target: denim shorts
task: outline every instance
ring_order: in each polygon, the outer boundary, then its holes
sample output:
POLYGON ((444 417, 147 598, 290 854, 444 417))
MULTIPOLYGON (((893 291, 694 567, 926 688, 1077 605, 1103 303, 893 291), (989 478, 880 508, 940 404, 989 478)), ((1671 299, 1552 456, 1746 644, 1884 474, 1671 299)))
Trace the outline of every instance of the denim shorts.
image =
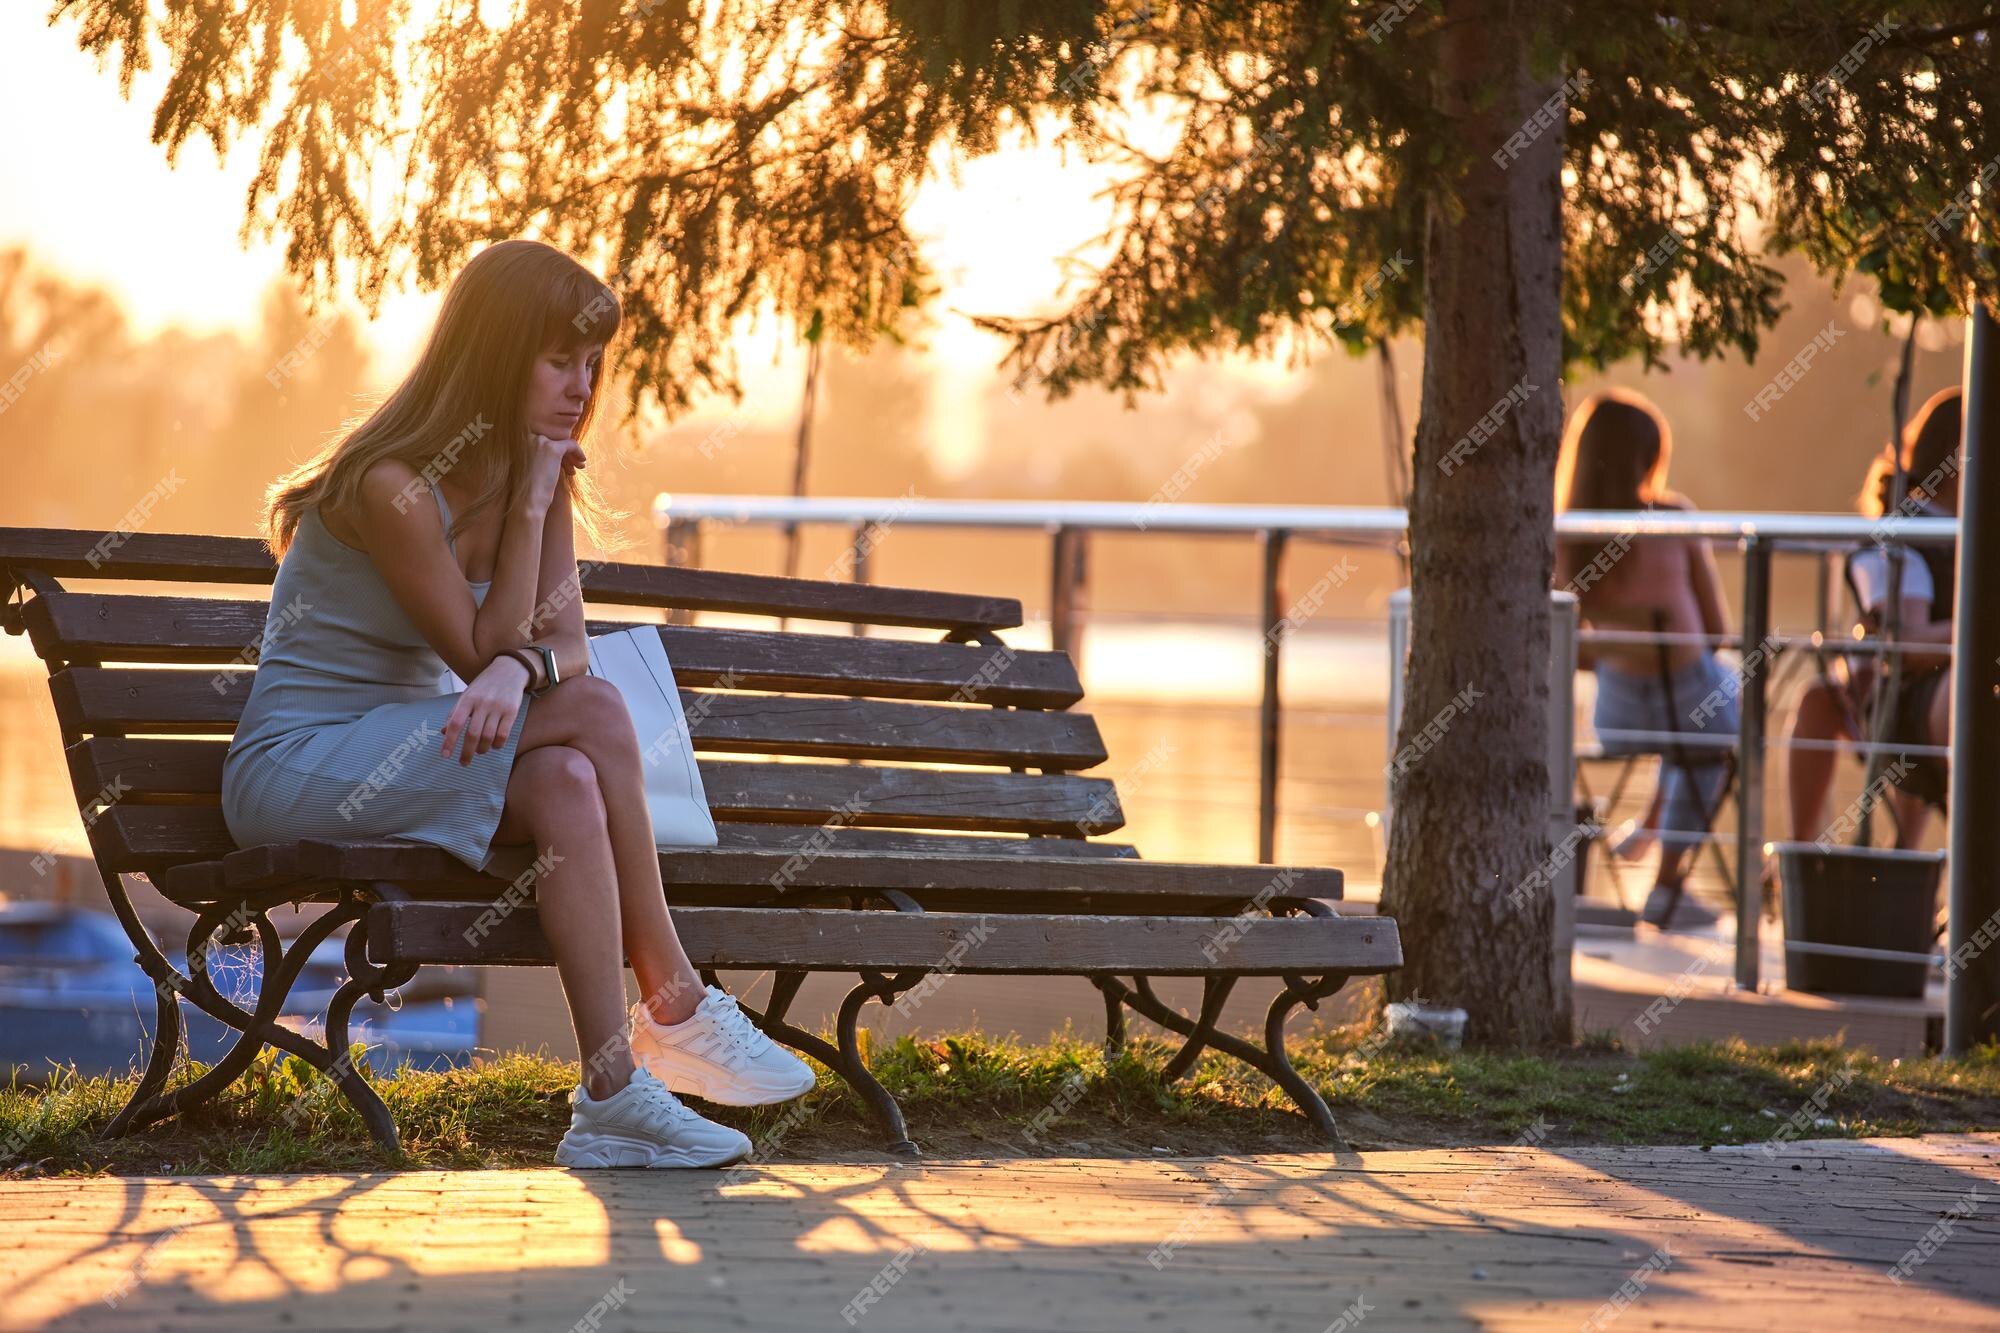
MULTIPOLYGON (((1597 692, 1593 718, 1605 755, 1660 754, 1669 747, 1661 741, 1628 741, 1602 736, 1609 731, 1673 732, 1734 737, 1739 729, 1742 677, 1724 666, 1712 653, 1705 653, 1673 673, 1666 687, 1657 672, 1634 674, 1606 663, 1596 668, 1597 692)), ((1697 845, 1710 827, 1728 772, 1724 755, 1707 746, 1688 750, 1678 762, 1670 752, 1662 757, 1661 808, 1658 831, 1663 848, 1672 851, 1697 845)))

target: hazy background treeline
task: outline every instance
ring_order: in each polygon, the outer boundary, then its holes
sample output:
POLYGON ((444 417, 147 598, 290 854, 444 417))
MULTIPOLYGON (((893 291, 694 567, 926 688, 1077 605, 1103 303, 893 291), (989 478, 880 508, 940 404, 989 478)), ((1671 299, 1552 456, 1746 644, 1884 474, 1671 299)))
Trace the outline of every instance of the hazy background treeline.
MULTIPOLYGON (((387 390, 405 366, 378 362, 366 326, 344 314, 312 319, 283 285, 267 291, 254 333, 135 332, 113 298, 50 272, 17 248, 0 256, 0 382, 28 370, 0 413, 0 525, 116 527, 145 495, 176 479, 145 524, 148 530, 256 535, 264 488, 387 390), (294 373, 269 377, 291 349, 312 348, 294 373)), ((1168 391, 1127 409, 1117 397, 1093 392, 1053 404, 1011 391, 1001 375, 973 379, 921 346, 826 359, 808 475, 809 494, 1147 501, 1183 469, 1182 501, 1377 505, 1393 502, 1376 361, 1325 351, 1301 365, 1187 361, 1171 371, 1168 391)), ((1079 655, 1090 699, 1115 758, 1099 775, 1120 779, 1165 744, 1179 757, 1130 780, 1124 837, 1169 860, 1254 857, 1260 650, 1254 541, 1133 533, 1093 538, 1087 604, 1098 623, 1079 655)), ((1866 282, 1840 292, 1795 272, 1789 311, 1757 359, 1618 368, 1608 378, 1642 387, 1662 403, 1677 433, 1673 483, 1706 509, 1846 510, 1887 430, 1896 339, 1881 333, 1866 282), (1795 389, 1755 423, 1742 405, 1830 321, 1845 332, 1795 389)), ((1388 553, 1363 553, 1285 649, 1279 859, 1345 867, 1362 892, 1377 868, 1388 663, 1382 637, 1386 600, 1402 576, 1388 553)), ((623 400, 601 417, 591 471, 627 517, 628 559, 661 558, 649 513, 657 492, 783 493, 789 483, 801 384, 766 375, 783 393, 711 405, 683 422, 622 424, 623 400)), ((8 638, 0 680, 0 846, 84 850, 43 670, 21 640, 8 638)), ((877 582, 1019 596, 1031 622, 1008 642, 1040 647, 1048 577, 1047 536, 891 528, 875 551, 877 582)), ((707 536, 705 564, 760 573, 780 569, 781 539, 774 530, 723 529, 707 536)), ((1809 559, 1780 561, 1775 605, 1780 628, 1809 629, 1816 589, 1809 559)), ((1961 353, 1957 328, 1925 327, 1918 397, 1958 378, 1961 353)), ((1286 600, 1297 600, 1352 553, 1300 541, 1286 558, 1286 600)), ((1394 347, 1402 423, 1414 430, 1422 368, 1417 344, 1394 347)), ((847 533, 810 531, 799 573, 835 576, 847 533)), ((1801 675, 1775 685, 1773 723, 1782 727, 1801 675)), ((1766 829, 1782 817, 1775 776, 1767 788, 1766 829)), ((1859 780, 1859 765, 1842 764, 1837 804, 1859 780)), ((1579 375, 1564 391, 1570 403, 1603 379, 1579 375)), ((1737 563, 1720 553, 1733 599, 1737 563)))
MULTIPOLYGON (((147 525, 151 530, 255 535, 265 487, 379 398, 406 367, 374 360, 365 328, 349 313, 310 318, 286 286, 267 291, 255 333, 134 333, 112 297, 49 271, 20 248, 0 252, 0 367, 32 369, 0 417, 8 483, 0 489, 0 525, 115 527, 143 495, 175 478, 147 525), (311 348, 294 374, 272 373, 293 348, 311 348)), ((1325 349, 1302 364, 1191 361, 1174 369, 1168 392, 1126 405, 1102 392, 1048 404, 1037 392, 1014 393, 999 373, 937 407, 937 369, 921 350, 886 346, 864 358, 830 354, 819 397, 808 478, 809 494, 1147 501, 1182 471, 1181 501, 1394 504, 1383 422, 1385 408, 1376 361, 1325 349)), ((1881 331, 1869 282, 1852 282, 1842 294, 1806 272, 1792 271, 1789 310, 1758 357, 1578 376, 1563 388, 1570 403, 1604 379, 1642 387, 1662 404, 1676 429, 1674 484, 1705 509, 1847 510, 1865 464, 1886 437, 1896 339, 1881 331), (1844 334, 1775 408, 1753 423, 1742 406, 1829 321, 1844 334)), ((648 515, 659 491, 774 493, 788 488, 797 404, 756 403, 754 413, 723 401, 668 427, 649 414, 624 425, 622 391, 599 422, 592 473, 628 516, 629 558, 658 559, 659 544, 648 515)), ((1099 539, 1092 548, 1090 605, 1101 610, 1244 613, 1252 606, 1256 553, 1249 542, 1136 535, 1099 539)), ((877 581, 1012 593, 1036 608, 1046 601, 1046 541, 1039 536, 986 534, 976 541, 913 529, 889 533, 877 550, 877 581)), ((770 530, 710 533, 707 564, 775 572, 781 543, 770 530)), ((1916 399, 1957 378, 1962 354, 1956 326, 1922 329, 1916 399)), ((1376 615, 1396 572, 1385 558, 1343 586, 1330 613, 1376 615)), ((1415 429, 1422 349, 1404 341, 1394 348, 1404 432, 1415 429)), ((811 533, 800 573, 821 574, 839 557, 843 533, 811 533)), ((1301 548, 1287 580, 1303 590, 1336 553, 1301 548)))

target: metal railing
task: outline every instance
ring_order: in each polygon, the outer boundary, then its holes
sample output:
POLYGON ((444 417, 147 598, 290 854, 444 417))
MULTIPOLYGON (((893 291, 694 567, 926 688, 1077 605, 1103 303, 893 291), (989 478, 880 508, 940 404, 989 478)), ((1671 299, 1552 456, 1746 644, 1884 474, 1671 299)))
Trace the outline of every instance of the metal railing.
MULTIPOLYGON (((961 500, 857 497, 809 497, 662 493, 654 502, 653 519, 663 532, 668 564, 699 565, 703 524, 775 526, 789 531, 808 523, 849 527, 854 580, 869 581, 871 553, 889 526, 1045 532, 1051 541, 1049 616, 1052 648, 1073 652, 1081 629, 1080 594, 1087 580, 1087 545, 1092 534, 1161 534, 1253 537, 1260 551, 1255 620, 1266 641, 1259 700, 1258 859, 1272 862, 1278 813, 1279 738, 1282 707, 1278 685, 1287 613, 1280 594, 1283 555, 1297 539, 1396 551, 1408 541, 1408 516, 1402 508, 1137 502, 961 500)), ((1571 511, 1555 519, 1558 538, 1607 541, 1697 537, 1735 544, 1742 558, 1740 630, 1735 636, 1667 634, 1617 630, 1584 630, 1579 641, 1609 645, 1665 642, 1738 647, 1747 659, 1765 644, 1857 653, 1886 651, 1881 643, 1771 635, 1773 558, 1780 553, 1820 555, 1819 595, 1822 627, 1831 601, 1824 556, 1872 541, 1949 546, 1958 539, 1957 519, 1926 517, 1875 519, 1847 514, 1653 511, 1571 511)), ((1742 672, 1735 754, 1738 758, 1735 975, 1738 986, 1755 991, 1759 983, 1761 910, 1757 898, 1764 842, 1763 813, 1768 669, 1742 672)), ((1602 737, 1613 741, 1704 743, 1688 733, 1617 733, 1602 737)), ((1837 742, 1789 741, 1798 748, 1823 747, 1865 752, 1878 747, 1860 738, 1837 742)), ((1947 748, 1896 743, 1896 752, 1944 756, 1947 748)))

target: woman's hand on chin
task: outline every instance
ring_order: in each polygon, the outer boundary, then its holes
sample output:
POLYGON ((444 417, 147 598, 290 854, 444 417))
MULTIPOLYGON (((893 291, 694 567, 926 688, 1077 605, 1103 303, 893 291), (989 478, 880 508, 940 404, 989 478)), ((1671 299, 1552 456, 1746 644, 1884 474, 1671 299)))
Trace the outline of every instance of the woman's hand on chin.
POLYGON ((537 513, 544 512, 552 501, 559 483, 587 461, 581 446, 575 440, 565 437, 552 437, 534 431, 531 435, 534 444, 524 501, 537 513))

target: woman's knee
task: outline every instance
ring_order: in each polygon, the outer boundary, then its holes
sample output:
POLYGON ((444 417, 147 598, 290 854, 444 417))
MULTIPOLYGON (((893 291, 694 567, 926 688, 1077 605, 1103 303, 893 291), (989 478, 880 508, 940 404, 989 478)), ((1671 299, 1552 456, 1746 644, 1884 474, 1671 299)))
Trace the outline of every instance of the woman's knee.
POLYGON ((1845 714, 1834 687, 1824 682, 1815 681, 1800 694, 1795 714, 1793 735, 1831 739, 1845 729, 1845 714))
POLYGON ((518 755, 509 785, 509 797, 520 796, 523 813, 529 823, 552 829, 575 829, 577 820, 604 820, 604 805, 597 770, 587 753, 567 744, 536 747, 518 755))
POLYGON ((1681 766, 1668 760, 1663 762, 1660 783, 1661 805, 1658 827, 1663 830, 1705 834, 1710 826, 1728 776, 1727 768, 1720 764, 1696 764, 1681 766))
POLYGON ((582 676, 564 680, 534 701, 530 710, 546 710, 594 734, 632 729, 629 709, 616 685, 600 676, 582 676))
POLYGON ((616 686, 601 677, 587 676, 565 679, 530 702, 522 743, 550 747, 559 745, 596 750, 618 742, 633 732, 629 710, 616 686))
POLYGON ((1942 673, 1942 678, 1932 691, 1927 712, 1928 742, 1939 745, 1948 745, 1951 731, 1951 715, 1955 681, 1954 674, 1955 668, 1947 667, 1942 673))
POLYGON ((639 754, 639 743, 629 708, 617 686, 600 677, 581 677, 556 685, 548 697, 574 686, 573 701, 567 705, 578 731, 577 738, 570 743, 588 751, 602 774, 613 771, 624 772, 631 769, 639 754))

